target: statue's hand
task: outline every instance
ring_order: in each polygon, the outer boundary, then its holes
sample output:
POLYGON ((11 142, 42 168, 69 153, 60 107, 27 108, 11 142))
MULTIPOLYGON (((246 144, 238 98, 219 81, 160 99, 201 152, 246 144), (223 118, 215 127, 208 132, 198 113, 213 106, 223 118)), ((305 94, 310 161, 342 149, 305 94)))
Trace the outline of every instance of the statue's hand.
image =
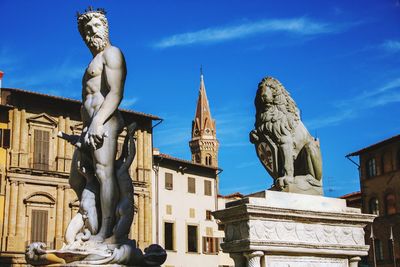
POLYGON ((101 147, 102 144, 105 136, 106 136, 103 125, 93 120, 87 131, 87 132, 85 136, 85 144, 91 147, 95 150, 101 147))

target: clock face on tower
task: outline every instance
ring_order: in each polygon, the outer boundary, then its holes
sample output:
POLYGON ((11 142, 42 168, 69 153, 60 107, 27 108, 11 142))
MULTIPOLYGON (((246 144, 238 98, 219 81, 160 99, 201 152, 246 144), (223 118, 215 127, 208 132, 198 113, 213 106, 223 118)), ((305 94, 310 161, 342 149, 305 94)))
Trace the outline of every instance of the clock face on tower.
POLYGON ((211 133, 210 129, 206 128, 205 131, 206 134, 210 134, 211 133))
POLYGON ((194 135, 197 136, 199 135, 199 130, 197 129, 194 130, 194 135))

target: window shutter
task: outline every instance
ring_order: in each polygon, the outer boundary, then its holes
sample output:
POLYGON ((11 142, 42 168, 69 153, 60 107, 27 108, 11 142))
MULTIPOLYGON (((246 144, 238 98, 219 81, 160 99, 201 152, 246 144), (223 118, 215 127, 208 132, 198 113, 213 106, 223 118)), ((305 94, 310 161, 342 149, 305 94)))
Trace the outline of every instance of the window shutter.
POLYGON ((50 135, 48 131, 36 130, 34 130, 34 142, 33 163, 33 168, 38 169, 44 170, 48 170, 49 168, 49 161, 50 139, 50 135))
POLYGON ((211 196, 212 194, 212 190, 211 181, 207 180, 204 180, 204 194, 207 196, 211 196))
POLYGON ((189 177, 188 178, 188 192, 191 193, 196 193, 195 182, 195 178, 189 177))
POLYGON ((48 211, 44 210, 32 210, 31 229, 31 242, 43 242, 47 244, 47 237, 48 217, 48 211))

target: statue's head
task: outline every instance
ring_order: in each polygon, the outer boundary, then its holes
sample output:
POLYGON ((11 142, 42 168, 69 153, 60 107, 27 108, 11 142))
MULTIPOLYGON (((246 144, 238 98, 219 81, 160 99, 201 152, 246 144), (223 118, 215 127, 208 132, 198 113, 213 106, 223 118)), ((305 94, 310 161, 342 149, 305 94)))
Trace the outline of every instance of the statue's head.
POLYGON ((258 85, 258 88, 256 96, 255 103, 256 107, 262 110, 266 109, 276 104, 276 96, 277 96, 281 94, 281 90, 280 90, 282 86, 279 81, 271 77, 264 77, 258 85))
POLYGON ((82 14, 79 13, 77 14, 78 26, 79 31, 82 37, 89 49, 93 51, 98 52, 102 51, 109 43, 108 26, 108 22, 106 16, 105 17, 106 12, 102 9, 93 10, 90 6, 89 9, 84 11, 86 12, 82 14))

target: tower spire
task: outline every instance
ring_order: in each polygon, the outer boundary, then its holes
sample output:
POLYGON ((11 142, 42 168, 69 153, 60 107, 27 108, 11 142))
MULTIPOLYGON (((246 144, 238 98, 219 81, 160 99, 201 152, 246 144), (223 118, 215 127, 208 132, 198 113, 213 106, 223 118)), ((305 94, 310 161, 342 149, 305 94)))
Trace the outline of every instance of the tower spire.
POLYGON ((201 65, 200 70, 200 84, 195 116, 194 120, 192 122, 192 138, 189 144, 191 149, 192 155, 192 161, 203 164, 208 165, 217 166, 218 145, 218 141, 216 138, 216 129, 215 120, 212 118, 206 91, 204 80, 203 69, 201 65))

